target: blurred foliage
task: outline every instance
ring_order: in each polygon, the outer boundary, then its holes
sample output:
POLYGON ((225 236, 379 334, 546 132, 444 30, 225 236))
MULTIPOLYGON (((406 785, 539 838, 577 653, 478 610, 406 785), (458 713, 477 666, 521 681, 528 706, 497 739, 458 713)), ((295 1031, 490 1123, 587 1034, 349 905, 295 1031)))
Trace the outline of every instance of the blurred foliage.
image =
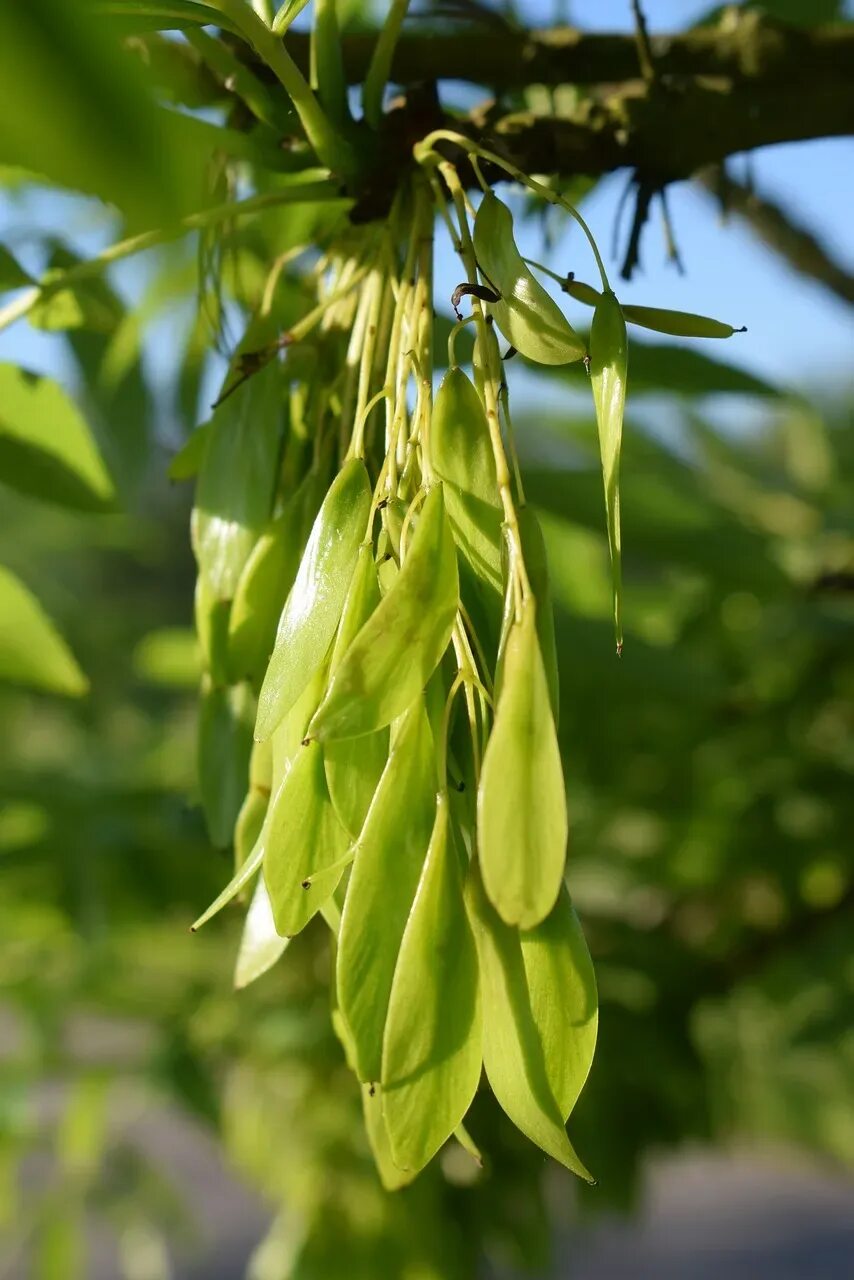
MULTIPOLYGON (((162 1108, 213 1135, 243 1179, 266 1199, 274 1222, 251 1262, 251 1280, 338 1280, 342 1257, 353 1280, 463 1280, 484 1257, 533 1270, 547 1262, 550 1224, 573 1208, 631 1207, 648 1153, 685 1143, 769 1139, 854 1165, 851 926, 854 798, 854 452, 851 398, 813 404, 683 344, 633 345, 623 493, 626 645, 615 660, 595 423, 579 407, 582 371, 539 370, 550 411, 519 397, 515 416, 529 499, 539 509, 548 541, 561 670, 561 740, 570 787, 571 885, 596 964, 601 996, 600 1048, 571 1133, 596 1169, 598 1189, 577 1188, 519 1137, 484 1091, 470 1125, 486 1167, 482 1171, 457 1147, 403 1192, 382 1193, 358 1115, 364 1105, 328 1021, 328 933, 314 924, 261 980, 235 996, 231 984, 241 920, 227 913, 198 937, 186 927, 229 876, 230 853, 211 850, 196 800, 195 728, 198 661, 191 625, 194 568, 188 542, 189 494, 166 479, 168 459, 207 409, 215 347, 230 349, 229 317, 257 301, 272 251, 324 246, 341 204, 272 208, 193 246, 148 254, 130 307, 117 276, 55 291, 32 313, 73 385, 86 422, 55 383, 25 380, 22 394, 48 396, 80 447, 65 452, 55 432, 21 446, 8 394, 0 408, 0 555, 5 599, 28 583, 32 634, 0 617, 0 656, 17 645, 6 673, 29 679, 20 664, 37 643, 54 649, 53 693, 0 685, 0 1026, 0 1211, 7 1271, 25 1257, 36 1280, 85 1277, 91 1222, 107 1226, 115 1244, 115 1271, 136 1280, 167 1277, 172 1247, 191 1248, 194 1229, 186 1193, 139 1131, 162 1108), (55 619, 92 686, 76 704, 52 695, 82 690, 83 678, 48 620, 55 619)), ((51 95, 46 95, 62 39, 32 38, 33 114, 21 111, 0 158, 117 201, 127 226, 194 208, 201 175, 180 159, 193 139, 136 101, 134 76, 111 78, 100 90, 118 125, 82 120, 109 135, 91 170, 69 169, 54 120, 79 121, 90 62, 65 55, 51 95)), ((227 95, 190 45, 143 33, 132 47, 163 78, 170 101, 222 108, 227 95)), ((10 27, 64 10, 41 2, 2 9, 0 69, 10 27)), ((39 269, 73 266, 72 249, 50 234, 35 237, 39 269)), ((0 251, 0 290, 28 286, 15 244, 0 251)), ((764 4, 796 21, 827 16, 838 4, 764 4)), ((281 298, 289 315, 305 309, 300 280, 284 271, 281 298)), ((205 194, 230 192, 215 164, 205 194)), ((172 475, 193 474, 192 443, 172 475)), ((443 352, 449 319, 437 318, 437 352, 443 352)), ((76 43, 90 38, 64 8, 76 43)), ((266 145, 262 128, 238 136, 266 145)))
POLYGON ((278 1213, 250 1273, 256 1278, 333 1276, 342 1255, 355 1276, 470 1276, 483 1253, 533 1268, 546 1257, 548 1205, 630 1206, 647 1153, 694 1140, 774 1139, 854 1164, 848 1095, 852 1068, 850 934, 853 676, 850 404, 816 406, 763 391, 760 427, 748 433, 715 428, 723 398, 706 396, 708 370, 699 369, 695 397, 684 380, 636 401, 625 453, 626 650, 614 659, 594 426, 589 417, 517 413, 529 493, 543 517, 551 559, 561 664, 561 728, 572 810, 571 882, 596 962, 602 1002, 600 1053, 574 1119, 573 1137, 594 1156, 600 1187, 578 1192, 515 1136, 486 1095, 478 1101, 472 1133, 487 1158, 483 1173, 449 1150, 442 1166, 393 1197, 381 1192, 358 1118, 360 1099, 329 1027, 323 976, 329 961, 325 929, 313 927, 261 981, 235 997, 229 981, 240 928, 236 916, 191 939, 186 924, 228 875, 227 857, 210 850, 193 796, 196 659, 189 624, 192 566, 186 538, 187 496, 159 475, 147 483, 143 515, 78 515, 3 493, 2 556, 29 575, 93 676, 91 695, 78 707, 4 688, 2 708, 3 1014, 11 1023, 1 1073, 4 1216, 38 1254, 37 1276, 69 1276, 91 1214, 108 1221, 127 1254, 163 1259, 163 1241, 186 1236, 188 1207, 166 1171, 124 1131, 135 1107, 176 1107, 219 1135, 235 1167, 278 1213), (38 1152, 52 1151, 49 1177, 15 1210, 15 1188, 38 1152), (654 425, 662 405, 672 426, 666 442, 654 425))

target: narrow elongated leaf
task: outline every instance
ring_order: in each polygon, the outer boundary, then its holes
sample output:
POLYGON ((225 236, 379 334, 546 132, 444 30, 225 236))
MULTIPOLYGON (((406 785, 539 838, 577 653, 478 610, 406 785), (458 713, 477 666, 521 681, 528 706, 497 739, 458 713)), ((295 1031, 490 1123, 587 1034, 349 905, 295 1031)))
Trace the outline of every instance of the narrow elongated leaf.
POLYGON ((337 958, 338 1001, 351 1033, 355 1071, 362 1081, 372 1082, 380 1079, 383 1032, 389 997, 400 945, 429 843, 435 815, 435 768, 433 739, 422 698, 417 700, 401 719, 388 760, 355 849, 356 855, 345 899, 337 958))
POLYGON ((272 801, 262 837, 265 847, 264 874, 277 931, 281 936, 292 936, 300 931, 334 891, 344 870, 340 863, 350 840, 335 814, 327 789, 322 751, 319 743, 311 742, 301 747, 272 801))
POLYGON ((527 929, 544 919, 553 907, 561 885, 566 854, 567 820, 563 773, 541 650, 537 634, 534 599, 529 597, 518 620, 511 624, 504 651, 503 670, 494 725, 485 751, 477 801, 479 855, 486 892, 503 920, 527 929))
MULTIPOLYGON (((324 759, 330 796, 340 821, 354 839, 359 835, 388 757, 389 734, 387 727, 355 739, 342 739, 327 743, 324 748, 324 759)), ((329 671, 334 673, 341 658, 358 632, 379 604, 380 594, 372 543, 365 543, 361 548, 336 639, 329 671)))
POLYGON ((237 586, 229 618, 228 648, 230 669, 247 677, 263 673, 273 648, 278 620, 297 573, 302 551, 302 496, 298 490, 268 529, 257 541, 245 565, 237 586))
POLYGON ((260 693, 256 737, 268 737, 294 703, 324 659, 339 622, 366 527, 371 501, 371 487, 365 464, 359 459, 350 459, 334 481, 319 511, 306 546, 295 581, 281 615, 274 649, 260 693))
MULTIPOLYGON (((476 940, 483 995, 483 1061, 489 1083, 501 1107, 520 1130, 547 1153, 588 1182, 594 1181, 576 1154, 566 1134, 562 1109, 575 1086, 566 1068, 567 1055, 556 1052, 555 1038, 567 1029, 559 1024, 556 1016, 547 1019, 541 1006, 542 988, 540 974, 535 978, 536 1008, 543 1021, 538 1023, 518 930, 503 923, 487 899, 476 865, 472 862, 466 884, 466 900, 476 940), (560 1103, 555 1095, 555 1086, 564 1095, 560 1103)), ((532 953, 528 960, 533 970, 539 963, 532 953)), ((552 990, 551 999, 556 1002, 561 997, 552 990)))
POLYGON ((270 518, 283 425, 281 369, 274 360, 221 403, 213 413, 203 461, 199 473, 191 530, 198 567, 217 599, 232 600, 243 569, 255 543, 270 518))
POLYGON ((10 364, 0 364, 0 480, 11 487, 40 499, 87 511, 111 510, 116 500, 113 485, 87 422, 59 384, 44 376, 28 372, 10 364))
POLYGON ((332 679, 328 693, 308 728, 311 736, 320 740, 357 736, 381 728, 409 707, 428 682, 449 642, 460 596, 454 540, 445 512, 442 487, 438 484, 427 495, 400 572, 383 600, 349 646, 332 679))
POLYGON ((394 1164, 405 1170, 419 1171, 461 1124, 476 1091, 480 1075, 482 1047, 481 1002, 475 945, 463 903, 459 862, 450 831, 447 795, 439 794, 434 827, 412 910, 405 930, 394 975, 383 1044, 382 1073, 383 1107, 394 1164))
POLYGON ((497 484, 494 458, 484 408, 472 382, 460 368, 452 368, 447 373, 436 396, 430 430, 430 449, 433 468, 443 482, 445 501, 459 555, 460 594, 482 643, 494 654, 498 642, 502 605, 502 513, 497 484))
POLYGON ((475 218, 474 242, 478 263, 488 283, 500 293, 500 301, 488 304, 502 333, 521 354, 542 364, 563 364, 581 359, 585 350, 584 345, 555 302, 534 277, 520 255, 513 236, 513 220, 509 209, 491 192, 483 197, 475 218))
POLYGON ((247 777, 251 747, 255 700, 249 685, 219 686, 206 681, 203 687, 199 720, 198 763, 200 795, 210 838, 215 847, 225 847, 231 843, 235 825, 247 790, 247 777))
POLYGON ((619 478, 628 353, 625 321, 621 307, 613 293, 605 292, 601 297, 595 309, 590 338, 590 373, 599 437, 605 495, 608 539, 612 566, 615 626, 618 653, 622 651, 620 497, 619 478))
POLYGON ((390 1191, 398 1190, 412 1182, 417 1172, 400 1170, 394 1162, 383 1112, 383 1099, 380 1090, 369 1084, 361 1085, 364 1122, 378 1174, 385 1190, 390 1191))
POLYGON ((5 567, 0 566, 0 679, 28 685, 48 692, 78 697, 88 691, 88 682, 67 645, 37 600, 23 583, 5 567))
POLYGON ((564 887, 550 916, 533 929, 520 931, 519 938, 532 1018, 541 1043, 546 1074, 563 1121, 568 1118, 586 1081, 594 1055, 598 1025, 598 1004, 595 976, 588 948, 568 893, 564 887))
POLYGON ((528 505, 518 511, 518 521, 526 570, 536 602, 536 625, 549 691, 550 700, 556 726, 558 725, 559 698, 559 674, 553 610, 549 581, 549 571, 545 543, 541 527, 534 510, 528 505))
POLYGON ((234 987, 241 990, 269 970, 283 954, 288 945, 288 939, 280 937, 276 931, 266 886, 263 877, 258 878, 250 905, 247 912, 235 967, 234 987))

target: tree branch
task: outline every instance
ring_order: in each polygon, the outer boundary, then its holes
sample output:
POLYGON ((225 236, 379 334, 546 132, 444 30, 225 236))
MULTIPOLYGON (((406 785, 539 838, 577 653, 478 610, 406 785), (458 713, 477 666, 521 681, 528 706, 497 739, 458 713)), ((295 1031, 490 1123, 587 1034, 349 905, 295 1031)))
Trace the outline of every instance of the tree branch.
MULTIPOLYGON (((527 31, 495 26, 463 28, 444 33, 410 31, 400 36, 392 63, 390 80, 403 86, 430 80, 457 79, 501 90, 519 89, 531 84, 609 84, 642 79, 635 36, 592 34, 569 27, 527 31)), ((838 24, 803 29, 775 21, 755 11, 729 10, 718 24, 672 35, 654 35, 648 40, 657 75, 683 77, 708 76, 753 83, 807 82, 829 76, 841 82, 854 71, 854 26, 838 24)), ((359 33, 345 37, 342 50, 349 83, 362 81, 376 40, 373 33, 359 33)), ((308 66, 308 36, 288 34, 288 50, 300 67, 308 66)))

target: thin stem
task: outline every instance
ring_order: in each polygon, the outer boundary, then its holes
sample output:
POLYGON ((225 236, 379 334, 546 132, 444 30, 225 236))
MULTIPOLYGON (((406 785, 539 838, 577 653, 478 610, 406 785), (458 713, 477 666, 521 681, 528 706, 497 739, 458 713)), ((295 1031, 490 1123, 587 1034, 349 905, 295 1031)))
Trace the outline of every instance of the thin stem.
POLYGON ((392 0, 382 29, 379 34, 365 78, 362 95, 363 116, 371 128, 377 129, 381 122, 384 90, 389 77, 394 51, 408 7, 409 0, 392 0))
POLYGON ((450 721, 454 700, 459 689, 465 685, 464 671, 460 670, 454 679, 446 699, 442 720, 442 726, 437 745, 437 769, 440 785, 443 791, 445 790, 447 773, 447 750, 450 727, 450 721))
POLYGON ((652 85, 656 79, 656 73, 651 44, 644 14, 639 0, 631 0, 633 14, 635 22, 638 58, 642 75, 647 84, 652 85))
MULTIPOLYGON (((496 478, 504 515, 504 521, 510 537, 510 571, 518 581, 523 599, 532 594, 522 553, 521 537, 511 487, 511 479, 500 428, 495 380, 490 376, 489 335, 486 319, 480 299, 472 298, 472 309, 476 316, 477 340, 481 352, 484 371, 484 390, 485 410, 496 470, 496 478)), ((449 162, 441 160, 439 167, 451 194, 456 209, 460 231, 461 255, 467 275, 472 279, 476 279, 476 256, 467 218, 464 193, 457 172, 449 162)))
POLYGON ((210 34, 202 28, 190 26, 184 33, 187 41, 222 81, 228 89, 241 99, 256 118, 272 128, 279 130, 284 124, 281 111, 263 83, 237 58, 232 48, 210 34))
POLYGON ((367 419, 373 409, 380 400, 389 396, 391 391, 384 386, 369 399, 357 419, 347 457, 364 457, 364 436, 367 419))
POLYGON ((320 102, 332 121, 340 127, 347 124, 351 118, 348 104, 346 79, 342 54, 342 48, 337 15, 337 0, 315 0, 310 46, 311 76, 312 86, 316 91, 320 102))
MULTIPOLYGON (((571 215, 584 232, 592 251, 601 277, 604 291, 611 291, 606 271, 594 238, 586 222, 576 208, 565 197, 526 174, 500 155, 482 147, 465 136, 450 130, 440 129, 431 133, 414 148, 416 159, 421 163, 431 156, 434 163, 442 158, 432 150, 434 142, 443 140, 452 142, 465 150, 469 157, 476 156, 500 167, 517 181, 536 192, 549 203, 559 205, 571 215)), ((438 167, 444 172, 443 164, 448 162, 441 162, 438 167)))
POLYGON ((272 32, 278 36, 282 36, 307 5, 310 0, 294 0, 290 3, 286 0, 276 14, 271 25, 272 32))
POLYGON ((223 12, 239 27, 245 38, 273 72, 289 96, 299 116, 309 141, 320 160, 331 169, 345 177, 354 177, 358 169, 357 157, 351 146, 336 129, 321 106, 304 77, 278 37, 278 33, 266 26, 259 16, 241 0, 211 0, 214 7, 223 12))
POLYGON ((238 201, 229 201, 187 216, 174 226, 145 232, 115 243, 91 258, 50 276, 43 282, 24 290, 0 311, 0 331, 27 314, 40 299, 49 297, 81 280, 97 276, 112 263, 178 238, 188 231, 218 224, 230 219, 249 215, 282 204, 309 203, 342 198, 328 180, 328 172, 324 170, 306 170, 289 186, 238 201), (324 174, 324 180, 318 180, 318 174, 324 174))
POLYGON ((460 330, 468 324, 473 322, 476 318, 473 311, 471 314, 454 324, 449 334, 448 341, 448 360, 449 368, 457 368, 457 363, 455 353, 455 348, 456 338, 460 330))

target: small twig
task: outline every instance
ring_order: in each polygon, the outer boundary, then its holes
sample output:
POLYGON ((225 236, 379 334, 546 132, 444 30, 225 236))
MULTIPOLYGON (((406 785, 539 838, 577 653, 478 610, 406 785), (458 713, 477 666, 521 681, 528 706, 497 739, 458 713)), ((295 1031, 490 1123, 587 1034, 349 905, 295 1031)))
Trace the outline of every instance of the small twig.
POLYGON ((674 266, 680 275, 685 275, 685 268, 678 247, 668 205, 666 185, 662 185, 659 191, 659 196, 661 204, 662 220, 665 240, 667 260, 674 266))
POLYGON ((641 7, 640 0, 631 0, 636 30, 636 40, 638 52, 638 58, 642 75, 647 84, 651 85, 655 82, 657 77, 651 43, 644 15, 641 7))
POLYGON ((635 179, 637 188, 635 210, 621 273, 623 279, 629 281, 640 260, 640 241, 642 230, 648 219, 651 202, 656 190, 655 184, 637 174, 635 179))

